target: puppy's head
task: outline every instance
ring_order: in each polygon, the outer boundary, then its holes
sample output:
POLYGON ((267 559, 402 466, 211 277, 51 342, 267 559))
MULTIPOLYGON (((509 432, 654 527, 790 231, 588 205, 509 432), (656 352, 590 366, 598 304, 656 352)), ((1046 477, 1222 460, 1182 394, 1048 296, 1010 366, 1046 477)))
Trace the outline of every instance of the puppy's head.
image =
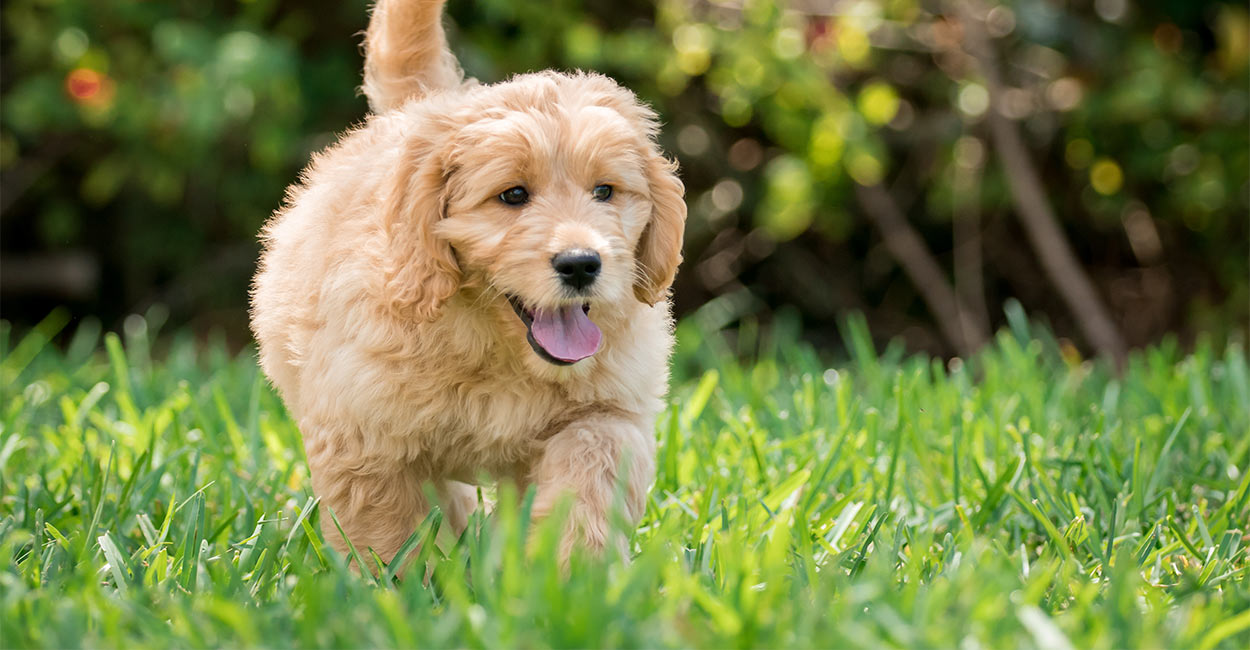
POLYGON ((464 287, 473 287, 483 308, 509 308, 522 325, 533 352, 551 364, 568 365, 595 354, 604 336, 595 314, 620 314, 628 300, 652 305, 664 299, 679 265, 686 209, 675 165, 663 157, 654 141, 657 127, 654 114, 618 85, 602 76, 542 73, 473 91, 450 115, 439 115, 410 147, 386 206, 391 266, 387 285, 394 307, 414 320, 436 320, 444 302, 464 287))

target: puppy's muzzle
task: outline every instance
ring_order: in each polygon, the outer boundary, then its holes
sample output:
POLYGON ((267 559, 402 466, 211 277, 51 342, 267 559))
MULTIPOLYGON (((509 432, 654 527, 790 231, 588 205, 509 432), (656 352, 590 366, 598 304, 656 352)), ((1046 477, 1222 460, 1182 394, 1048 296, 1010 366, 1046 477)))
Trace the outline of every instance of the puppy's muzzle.
POLYGON ((597 252, 587 249, 570 249, 557 254, 552 258, 551 263, 563 285, 583 294, 595 281, 599 274, 602 267, 601 257, 597 252))

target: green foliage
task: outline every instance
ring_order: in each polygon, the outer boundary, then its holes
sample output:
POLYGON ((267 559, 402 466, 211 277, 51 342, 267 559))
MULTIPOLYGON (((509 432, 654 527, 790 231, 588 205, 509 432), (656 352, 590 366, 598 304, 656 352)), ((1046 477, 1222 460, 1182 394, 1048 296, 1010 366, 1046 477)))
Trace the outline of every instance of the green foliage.
MULTIPOLYGON (((690 206, 685 269, 676 287, 680 312, 719 296, 740 294, 725 303, 730 322, 788 304, 800 308, 810 329, 832 330, 838 313, 848 307, 867 310, 879 341, 906 333, 913 348, 943 349, 914 288, 903 282, 851 191, 855 183, 887 182, 931 250, 941 259, 980 249, 968 265, 984 278, 984 304, 996 305, 1015 295, 1034 313, 1047 313, 1061 335, 1075 336, 1064 306, 1025 249, 985 120, 990 100, 982 73, 966 53, 956 4, 935 6, 910 0, 837 3, 836 12, 790 2, 692 3, 685 0, 538 3, 452 0, 447 9, 452 44, 469 75, 489 81, 544 67, 600 69, 636 91, 662 114, 665 147, 682 161, 690 206), (951 236, 959 220, 971 223, 968 234, 951 236)), ((30 322, 67 298, 76 310, 113 319, 152 303, 168 304, 175 322, 224 323, 242 332, 246 283, 254 268, 256 231, 311 155, 366 113, 355 93, 361 64, 355 36, 366 24, 368 2, 134 2, 130 0, 11 0, 2 7, 4 45, 0 153, 6 250, 49 253, 86 250, 99 278, 94 287, 29 303, 6 295, 8 316, 30 322)), ((1247 12, 1236 2, 1070 3, 1061 8, 1046 0, 997 2, 986 21, 1004 73, 1006 111, 1019 120, 1057 213, 1132 344, 1157 340, 1166 331, 1225 333, 1246 324, 1250 271, 1245 253, 1250 186, 1247 12)))
POLYGON ((713 294, 725 291, 716 253, 730 250, 741 278, 753 265, 773 281, 748 285, 768 303, 786 302, 803 308, 809 325, 831 322, 849 294, 883 306, 894 319, 915 302, 914 293, 889 306, 895 275, 873 270, 873 263, 839 264, 829 258, 864 259, 867 222, 857 211, 853 186, 886 183, 936 254, 945 257, 955 230, 956 258, 970 248, 984 250, 964 263, 985 276, 985 294, 964 299, 994 305, 1016 295, 1034 311, 1061 312, 1052 292, 1024 278, 1023 234, 1014 224, 1012 198, 986 117, 995 110, 1020 123, 1057 213, 1132 342, 1147 342, 1183 321, 1199 331, 1229 332, 1246 323, 1249 296, 1245 213, 1250 207, 1250 94, 1249 18, 1243 7, 1206 2, 1192 12, 1169 7, 1065 5, 1029 0, 986 4, 987 13, 958 11, 980 3, 852 2, 829 12, 761 1, 738 8, 670 0, 659 3, 658 26, 671 32, 674 54, 658 73, 662 92, 714 107, 721 124, 682 110, 671 111, 677 130, 694 129, 707 136, 678 142, 684 163, 717 180, 693 187, 691 240, 709 247, 703 280, 713 294), (1004 86, 1000 99, 990 98, 984 66, 969 54, 970 16, 982 17, 1004 86), (776 246, 745 246, 724 231, 737 228, 747 237, 765 236, 776 246), (803 274, 829 278, 837 290, 817 292, 803 274), (1202 255, 1209 263, 1191 264, 1179 250, 1202 255), (960 241, 958 220, 977 242, 960 241), (771 150, 763 162, 743 152, 771 150))
POLYGON ((5 74, 0 160, 14 185, 9 201, 30 218, 9 225, 27 250, 92 249, 109 280, 95 299, 98 303, 162 300, 181 310, 225 304, 236 307, 255 256, 254 234, 311 155, 362 114, 365 103, 352 92, 360 82, 351 25, 364 26, 366 3, 335 3, 335 9, 290 12, 269 1, 230 4, 229 8, 191 2, 49 2, 21 0, 4 4, 5 74), (206 264, 221 279, 225 284, 204 282, 206 264))
POLYGON ((782 325, 759 337, 744 327, 736 344, 759 360, 740 364, 721 336, 706 336, 693 320, 681 324, 673 397, 658 426, 658 476, 628 564, 579 558, 563 578, 552 553, 559 521, 533 524, 505 489, 491 515, 475 517, 466 535, 452 540, 436 511, 415 531, 405 552, 431 568, 397 581, 353 574, 321 537, 296 428, 258 372, 250 349, 236 355, 177 333, 154 351, 149 321, 134 316, 121 337, 82 325, 63 351, 45 345, 66 322, 56 313, 19 342, 4 325, 0 461, 0 638, 16 647, 323 646, 346 647, 884 647, 1245 647, 1250 641, 1246 537, 1250 511, 1250 374, 1244 349, 1201 346, 1184 356, 1172 342, 1136 354, 1121 379, 1073 356, 1018 316, 983 355, 947 367, 926 357, 903 358, 898 346, 878 355, 860 318, 843 328, 852 361, 832 369, 782 325))

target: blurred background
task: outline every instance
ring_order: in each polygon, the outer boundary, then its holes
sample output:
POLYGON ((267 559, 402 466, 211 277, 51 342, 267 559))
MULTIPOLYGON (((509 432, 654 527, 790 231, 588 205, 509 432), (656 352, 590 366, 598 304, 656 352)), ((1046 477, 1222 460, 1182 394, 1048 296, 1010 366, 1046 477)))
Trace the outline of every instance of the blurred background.
MULTIPOLYGON (((571 1, 451 0, 448 35, 467 73, 487 82, 546 67, 595 69, 617 78, 653 105, 664 120, 663 145, 681 163, 690 207, 685 262, 675 288, 677 312, 710 329, 753 327, 786 318, 818 345, 838 346, 837 324, 846 313, 863 312, 877 341, 900 339, 910 350, 965 356, 1005 322, 1003 304, 1013 297, 1084 355, 1118 355, 1173 333, 1183 344, 1201 335, 1244 337, 1250 315, 1250 22, 1244 1, 1021 0, 1003 3, 884 0, 571 1)), ((0 70, 0 315, 21 329, 63 305, 74 319, 97 318, 110 329, 135 312, 246 343, 246 291, 258 252, 255 234, 311 155, 364 115, 358 42, 367 20, 367 1, 5 0, 0 70)))

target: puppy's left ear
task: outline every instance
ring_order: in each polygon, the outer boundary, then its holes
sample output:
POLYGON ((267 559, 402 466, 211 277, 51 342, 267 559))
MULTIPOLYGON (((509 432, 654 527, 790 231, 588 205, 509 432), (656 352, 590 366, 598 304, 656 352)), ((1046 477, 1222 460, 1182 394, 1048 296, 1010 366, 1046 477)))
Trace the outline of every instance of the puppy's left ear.
POLYGON ((677 174, 677 163, 666 159, 657 152, 651 152, 646 173, 651 195, 652 209, 651 215, 638 243, 635 256, 639 272, 634 287, 634 293, 639 300, 652 306, 665 298, 673 281, 682 258, 681 254, 687 210, 684 200, 684 186, 677 174))
POLYGON ((437 318, 442 306, 459 288, 461 281, 460 269, 451 246, 434 232, 435 225, 445 217, 447 201, 446 168, 442 152, 415 146, 403 153, 404 159, 394 171, 383 207, 388 249, 384 299, 397 314, 421 322, 430 322, 437 318))

